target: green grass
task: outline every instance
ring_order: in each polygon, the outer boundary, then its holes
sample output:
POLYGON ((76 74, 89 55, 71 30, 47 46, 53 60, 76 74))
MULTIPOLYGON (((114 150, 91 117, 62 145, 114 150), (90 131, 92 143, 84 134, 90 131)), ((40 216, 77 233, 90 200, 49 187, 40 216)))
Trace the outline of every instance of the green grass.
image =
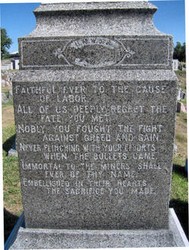
POLYGON ((2 86, 1 89, 2 93, 7 93, 7 95, 10 89, 11 91, 11 87, 9 86, 2 86))
POLYGON ((177 151, 174 155, 173 163, 176 165, 184 166, 187 156, 187 114, 182 112, 181 113, 177 113, 176 118, 176 123, 175 138, 175 142, 177 146, 177 151))
POLYGON ((3 171, 4 193, 4 206, 9 212, 14 214, 17 215, 21 213, 22 207, 21 199, 20 184, 19 178, 18 159, 17 157, 9 156, 8 158, 7 154, 14 142, 15 132, 14 118, 13 111, 13 106, 11 105, 3 105, 2 108, 2 129, 3 139, 2 137, 3 143, 3 171))
POLYGON ((181 143, 186 143, 187 141, 187 139, 185 135, 183 134, 177 134, 176 136, 176 140, 181 143))
POLYGON ((14 135, 15 135, 16 130, 15 132, 15 126, 13 125, 11 126, 10 126, 3 128, 3 144, 14 135))
POLYGON ((173 160, 173 164, 176 165, 181 166, 179 167, 184 167, 185 165, 186 159, 187 158, 183 157, 184 156, 180 154, 176 154, 175 156, 174 154, 173 160))
POLYGON ((185 175, 184 174, 185 169, 183 168, 182 167, 179 171, 178 166, 176 170, 176 167, 175 167, 172 178, 172 184, 171 195, 171 199, 179 200, 183 202, 188 202, 188 189, 187 176, 185 175))
POLYGON ((186 235, 187 236, 189 237, 188 232, 188 185, 187 176, 185 168, 179 165, 174 165, 172 178, 171 195, 170 203, 170 207, 174 208, 175 211, 179 220, 186 235))
POLYGON ((187 114, 182 112, 181 113, 177 113, 177 116, 180 120, 181 118, 181 121, 185 124, 187 124, 187 114))
POLYGON ((186 106, 187 105, 187 101, 185 97, 184 99, 181 99, 180 102, 184 104, 186 106))
POLYGON ((4 108, 3 106, 3 111, 7 110, 7 113, 8 119, 3 118, 3 175, 3 185, 4 193, 3 191, 4 199, 4 236, 5 240, 7 239, 10 233, 23 209, 22 206, 21 195, 19 175, 18 158, 18 157, 9 156, 8 158, 7 154, 8 150, 9 150, 13 143, 15 133, 14 118, 10 119, 12 112, 12 107, 8 107, 7 109, 6 105, 4 108))
POLYGON ((183 71, 179 70, 175 72, 178 78, 180 87, 181 87, 183 91, 186 91, 186 71, 183 71))
MULTIPOLYGON (((186 93, 186 71, 184 71, 178 70, 177 72, 176 70, 176 74, 179 82, 179 85, 184 92, 186 93)), ((186 95, 185 94, 185 98, 180 100, 180 102, 184 104, 186 107, 187 101, 186 95)))
MULTIPOLYGON (((182 112, 176 114, 176 121, 175 138, 175 142, 177 146, 177 151, 174 155, 173 162, 173 170, 172 179, 170 203, 170 207, 173 207, 185 232, 188 237, 188 182, 187 175, 185 167, 187 155, 187 114, 182 112)), ((186 91, 186 72, 181 71, 177 71, 176 73, 182 90, 186 91)), ((186 105, 186 97, 185 99, 181 101, 186 105)))
POLYGON ((2 129, 4 130, 3 131, 3 172, 4 192, 4 204, 5 208, 17 215, 21 214, 22 208, 21 197, 20 186, 19 173, 18 162, 18 158, 13 156, 7 156, 7 153, 13 144, 14 141, 15 129, 14 125, 2 129))
POLYGON ((8 157, 7 158, 4 151, 3 155, 4 159, 4 166, 3 170, 4 180, 4 206, 10 211, 17 215, 19 215, 20 214, 22 210, 21 199, 20 185, 19 176, 18 161, 17 157, 12 157, 14 156, 8 157))
POLYGON ((8 102, 2 104, 2 108, 5 107, 14 105, 13 104, 13 99, 9 99, 8 102))

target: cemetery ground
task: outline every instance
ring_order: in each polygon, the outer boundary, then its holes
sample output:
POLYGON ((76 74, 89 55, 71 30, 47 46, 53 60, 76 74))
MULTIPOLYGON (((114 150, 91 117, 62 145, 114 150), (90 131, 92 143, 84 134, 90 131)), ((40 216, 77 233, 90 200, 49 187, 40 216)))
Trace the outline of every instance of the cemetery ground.
MULTIPOLYGON (((11 100, 8 102, 2 105, 2 118, 3 140, 3 164, 4 186, 4 218, 5 240, 6 240, 14 225, 19 216, 23 210, 22 205, 20 189, 19 173, 18 162, 18 158, 15 156, 8 156, 8 152, 12 145, 14 141, 15 135, 14 114, 13 109, 13 104, 11 100)), ((177 150, 174 155, 171 195, 170 207, 174 208, 176 213, 187 236, 188 236, 188 189, 187 174, 185 166, 186 162, 187 154, 187 117, 186 113, 181 113, 176 114, 176 140, 177 150)), ((182 89, 186 92, 186 73, 181 71, 177 71, 177 75, 182 89)), ((8 87, 4 87, 1 91, 5 93, 9 91, 8 87)), ((184 99, 182 103, 186 104, 186 99, 184 99)))

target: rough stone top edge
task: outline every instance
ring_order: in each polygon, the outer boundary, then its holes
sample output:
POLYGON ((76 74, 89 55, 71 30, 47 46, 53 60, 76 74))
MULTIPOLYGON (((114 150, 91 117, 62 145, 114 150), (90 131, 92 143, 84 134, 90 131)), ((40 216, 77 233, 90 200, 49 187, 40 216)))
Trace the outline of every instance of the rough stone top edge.
POLYGON ((96 81, 110 81, 108 82, 117 81, 177 81, 175 73, 171 70, 20 70, 16 75, 13 80, 13 82, 48 82, 53 81, 62 82, 71 81, 69 82, 82 81, 89 81, 87 82, 96 81))
POLYGON ((104 10, 146 10, 150 11, 154 13, 157 9, 157 7, 147 1, 133 1, 117 2, 113 2, 109 1, 111 2, 78 2, 62 3, 42 4, 37 8, 34 11, 34 13, 53 12, 75 11, 79 11, 104 10))
MULTIPOLYGON (((108 34, 102 35, 88 35, 90 36, 83 35, 79 35, 75 34, 74 36, 69 34, 65 35, 62 38, 62 34, 60 33, 52 36, 50 36, 47 34, 43 36, 40 33, 39 35, 34 37, 29 35, 28 36, 20 37, 18 39, 19 43, 24 42, 31 41, 36 42, 42 40, 47 41, 54 40, 61 41, 65 39, 79 39, 89 37, 94 37, 112 38, 112 35, 106 35, 108 34)), ((151 39, 149 38, 153 39, 156 38, 156 39, 160 38, 160 39, 164 38, 168 38, 172 40, 173 40, 173 35, 159 32, 159 33, 154 35, 150 34, 149 35, 147 34, 142 35, 140 34, 119 35, 114 35, 114 38, 120 38, 128 39, 126 38, 133 39, 141 39, 139 38, 146 39, 144 38, 151 39)))

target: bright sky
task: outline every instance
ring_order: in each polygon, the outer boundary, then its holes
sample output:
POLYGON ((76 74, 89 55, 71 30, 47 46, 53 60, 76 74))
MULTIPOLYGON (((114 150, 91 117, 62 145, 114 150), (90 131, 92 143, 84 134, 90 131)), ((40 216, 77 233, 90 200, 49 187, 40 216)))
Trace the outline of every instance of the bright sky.
MULTIPOLYGON (((14 52, 18 50, 18 46, 17 39, 24 36, 28 35, 35 27, 35 18, 33 12, 34 9, 39 6, 39 3, 6 3, 4 4, 0 4, 1 10, 1 27, 5 28, 10 38, 12 39, 13 43, 9 51, 14 52)), ((161 31, 167 34, 173 35, 174 41, 174 45, 178 41, 182 43, 185 42, 185 17, 184 0, 167 0, 161 1, 149 1, 158 7, 158 11, 154 14, 154 22, 156 27, 161 31)))

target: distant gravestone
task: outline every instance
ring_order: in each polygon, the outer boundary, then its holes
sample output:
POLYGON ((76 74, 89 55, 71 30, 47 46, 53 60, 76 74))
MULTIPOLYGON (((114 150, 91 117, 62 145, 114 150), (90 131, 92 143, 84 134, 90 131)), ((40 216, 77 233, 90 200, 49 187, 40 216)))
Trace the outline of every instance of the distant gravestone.
POLYGON ((177 112, 180 113, 181 111, 181 102, 177 102, 177 112))
POLYGON ((21 69, 13 81, 13 88, 17 141, 17 148, 19 155, 22 192, 26 228, 20 228, 17 239, 11 249, 37 249, 93 247, 185 246, 172 214, 169 214, 169 201, 172 164, 177 86, 176 78, 172 70, 172 38, 157 31, 152 24, 152 16, 157 8, 147 2, 102 3, 94 3, 43 4, 34 11, 37 21, 37 27, 29 36, 20 39, 21 69))
POLYGON ((173 59, 173 70, 176 71, 179 69, 179 60, 177 59, 173 59))
POLYGON ((182 90, 181 88, 178 88, 177 101, 180 101, 181 100, 181 96, 182 90))
POLYGON ((19 70, 19 59, 15 58, 11 60, 11 66, 13 70, 19 70))
POLYGON ((184 99, 186 94, 185 93, 181 88, 178 88, 177 101, 181 101, 179 100, 184 99))

